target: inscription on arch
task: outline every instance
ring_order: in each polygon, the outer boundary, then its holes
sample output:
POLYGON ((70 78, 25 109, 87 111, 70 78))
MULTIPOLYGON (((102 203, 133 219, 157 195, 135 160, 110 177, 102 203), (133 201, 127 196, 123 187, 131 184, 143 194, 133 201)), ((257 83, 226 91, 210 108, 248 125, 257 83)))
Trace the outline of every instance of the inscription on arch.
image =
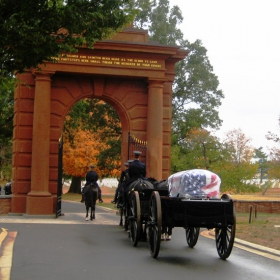
POLYGON ((163 69, 164 67, 164 61, 147 58, 126 57, 110 56, 98 56, 79 54, 64 54, 66 55, 61 55, 57 60, 58 62, 67 63, 71 63, 69 64, 76 63, 82 64, 97 65, 108 66, 113 67, 111 66, 124 67, 131 67, 135 68, 136 67, 142 68, 163 69))

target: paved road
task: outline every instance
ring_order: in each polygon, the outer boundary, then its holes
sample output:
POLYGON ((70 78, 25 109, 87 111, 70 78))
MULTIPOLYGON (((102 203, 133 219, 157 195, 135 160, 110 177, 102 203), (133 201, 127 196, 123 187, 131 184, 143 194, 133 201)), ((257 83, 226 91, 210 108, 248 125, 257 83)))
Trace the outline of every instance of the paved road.
MULTIPOLYGON (((175 277, 179 279, 214 279, 218 280, 231 279, 267 279, 272 280, 280 279, 279 272, 279 266, 280 256, 267 252, 261 253, 274 255, 274 260, 235 247, 227 261, 222 261, 217 254, 214 241, 209 238, 199 237, 198 243, 194 249, 187 248, 183 229, 175 228, 172 237, 172 241, 161 242, 161 249, 157 259, 150 258, 148 242, 140 242, 137 247, 133 247, 123 228, 118 226, 119 217, 114 213, 98 208, 95 221, 85 221, 85 209, 83 204, 63 202, 62 208, 65 215, 55 219, 35 219, 20 217, 0 216, 2 232, 0 234, 1 249, 0 266, 0 279, 22 280, 29 279, 36 280, 65 279, 69 280, 76 279, 115 279, 120 280, 167 279, 175 277)), ((243 244, 235 244, 239 247, 243 244)))

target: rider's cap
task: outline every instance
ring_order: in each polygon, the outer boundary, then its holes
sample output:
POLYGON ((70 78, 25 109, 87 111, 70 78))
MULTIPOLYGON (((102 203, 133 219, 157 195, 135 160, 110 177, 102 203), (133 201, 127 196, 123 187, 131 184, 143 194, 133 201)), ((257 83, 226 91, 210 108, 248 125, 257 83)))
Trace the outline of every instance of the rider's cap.
POLYGON ((96 166, 94 164, 90 164, 90 168, 94 168, 96 166))
POLYGON ((141 155, 141 152, 140 151, 134 151, 134 153, 133 151, 134 155, 139 155, 137 156, 141 155))

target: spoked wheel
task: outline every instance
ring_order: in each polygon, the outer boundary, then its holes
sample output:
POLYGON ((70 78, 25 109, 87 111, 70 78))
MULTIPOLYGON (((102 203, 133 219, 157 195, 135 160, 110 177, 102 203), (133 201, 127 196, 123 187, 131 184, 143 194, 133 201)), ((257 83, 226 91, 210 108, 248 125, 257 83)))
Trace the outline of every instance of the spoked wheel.
POLYGON ((190 248, 193 248, 196 244, 199 236, 200 228, 198 227, 187 227, 186 230, 186 237, 187 243, 190 248))
POLYGON ((150 202, 150 206, 149 223, 148 221, 149 229, 149 238, 150 252, 152 257, 155 258, 157 257, 160 249, 161 236, 162 220, 161 202, 159 193, 155 190, 152 194, 150 202))
POLYGON ((130 212, 131 216, 129 218, 130 231, 130 235, 133 245, 133 246, 137 246, 138 242, 140 238, 141 230, 141 223, 140 216, 141 218, 140 202, 139 193, 136 191, 134 191, 131 196, 130 212))
MULTIPOLYGON (((233 221, 232 225, 230 225, 220 228, 216 228, 215 231, 215 236, 217 251, 220 258, 224 260, 230 256, 233 247, 235 235, 236 225, 236 219, 235 210, 233 207, 233 221)), ((225 195, 225 194, 220 198, 227 200, 232 200, 231 196, 229 195, 225 195)))

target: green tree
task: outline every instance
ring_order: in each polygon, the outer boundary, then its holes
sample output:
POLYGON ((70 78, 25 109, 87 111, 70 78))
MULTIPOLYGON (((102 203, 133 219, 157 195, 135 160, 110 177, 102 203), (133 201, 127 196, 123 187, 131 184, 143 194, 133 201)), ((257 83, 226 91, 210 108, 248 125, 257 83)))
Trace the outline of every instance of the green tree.
POLYGON ((260 175, 260 182, 261 184, 263 180, 266 176, 267 178, 268 164, 268 159, 267 161, 268 156, 267 154, 263 152, 263 147, 261 147, 257 149, 256 148, 254 158, 257 160, 258 164, 258 171, 260 175))
POLYGON ((198 40, 193 43, 186 42, 189 53, 185 60, 178 62, 176 66, 176 74, 173 89, 173 97, 172 101, 173 107, 173 143, 178 143, 185 137, 186 133, 193 128, 218 129, 222 123, 220 118, 218 109, 221 104, 221 100, 224 96, 221 90, 218 89, 219 83, 217 76, 213 73, 213 69, 207 56, 207 50, 202 46, 201 41, 198 40))
POLYGON ((156 0, 135 0, 134 3, 134 7, 136 10, 137 11, 134 18, 134 22, 133 22, 135 27, 143 29, 148 29, 150 24, 150 20, 149 16, 153 8, 156 6, 157 2, 156 0))
POLYGON ((150 40, 156 41, 162 44, 173 45, 180 45, 182 48, 190 50, 188 56, 182 61, 176 63, 176 74, 173 89, 173 97, 172 102, 173 108, 172 145, 179 144, 186 136, 187 132, 194 128, 202 128, 206 129, 211 128, 218 129, 222 122, 219 117, 218 109, 221 104, 221 99, 224 98, 222 91, 218 89, 219 83, 217 76, 213 72, 213 68, 207 56, 207 51, 200 40, 191 43, 183 38, 183 34, 178 25, 183 22, 183 17, 181 11, 178 6, 170 7, 169 0, 149 1, 136 1, 138 8, 142 11, 141 16, 135 18, 134 26, 138 27, 147 26, 149 34, 150 40), (147 5, 148 2, 154 3, 148 9, 147 5), (143 23, 146 19, 147 23, 143 23))
POLYGON ((13 125, 14 107, 14 89, 16 80, 13 76, 10 76, 6 77, 2 77, 0 80, 0 141, 5 142, 9 140, 12 136, 13 125))
POLYGON ((181 141, 180 145, 172 145, 172 160, 173 172, 177 172, 183 170, 193 169, 200 168, 209 170, 213 171, 217 163, 221 162, 224 158, 222 150, 222 145, 217 137, 213 136, 210 132, 204 129, 191 129, 187 134, 185 140, 181 141))
POLYGON ((13 95, 15 83, 15 78, 12 76, 9 76, 0 78, 0 169, 5 177, 11 179, 12 161, 12 141, 13 127, 14 105, 14 100, 13 95))
POLYGON ((125 25, 131 22, 133 17, 132 4, 132 0, 100 0, 96 1, 88 0, 39 0, 35 1, 31 0, 20 1, 16 0, 0 0, 0 55, 1 75, 15 71, 23 71, 25 68, 36 67, 46 61, 53 61, 53 58, 64 52, 75 52, 77 47, 86 45, 91 48, 95 42, 109 37, 112 33, 116 32, 125 25))

